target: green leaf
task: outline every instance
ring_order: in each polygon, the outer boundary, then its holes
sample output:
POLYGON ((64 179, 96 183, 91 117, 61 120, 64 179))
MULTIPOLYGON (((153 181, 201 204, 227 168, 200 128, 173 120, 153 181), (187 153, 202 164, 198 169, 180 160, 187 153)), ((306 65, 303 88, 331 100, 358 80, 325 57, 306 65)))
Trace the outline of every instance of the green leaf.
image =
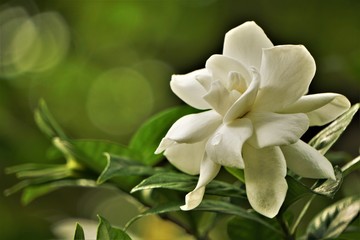
MULTIPOLYGON (((192 191, 195 187, 199 178, 185 174, 172 172, 162 172, 149 177, 136 186, 131 190, 131 193, 142 190, 148 189, 163 188, 181 191, 188 192, 192 191)), ((240 198, 241 197, 245 198, 245 191, 238 186, 217 180, 212 180, 206 187, 206 193, 214 195, 232 197, 240 198)))
POLYGON ((67 178, 71 176, 72 176, 72 172, 67 168, 64 166, 55 166, 57 167, 52 167, 48 169, 44 169, 36 170, 38 169, 31 170, 27 170, 23 172, 17 172, 18 177, 31 177, 19 182, 10 188, 5 190, 4 193, 7 197, 8 196, 17 192, 32 185, 36 185, 54 181, 67 178))
MULTIPOLYGON (((204 199, 201 203, 197 208, 193 209, 193 211, 203 211, 214 212, 232 215, 241 217, 252 220, 257 223, 263 225, 268 228, 277 233, 282 234, 280 230, 273 226, 266 220, 265 220, 257 214, 222 200, 212 200, 204 199)), ((166 204, 161 204, 161 205, 150 209, 138 215, 129 221, 126 225, 125 229, 129 227, 133 222, 142 217, 155 214, 161 214, 171 212, 180 211, 180 206, 182 206, 184 202, 178 203, 180 202, 170 202, 166 204)))
POLYGON ((251 220, 268 228, 275 232, 280 233, 281 233, 281 231, 269 223, 269 219, 266 219, 251 210, 250 211, 225 201, 219 200, 203 200, 201 204, 196 208, 194 210, 202 211, 206 211, 222 213, 236 216, 251 220))
POLYGON ((90 180, 86 179, 78 179, 76 180, 61 180, 53 182, 41 184, 39 185, 32 185, 25 188, 22 195, 22 203, 26 205, 28 204, 35 199, 58 189, 65 187, 73 186, 84 187, 95 187, 97 186, 95 181, 90 180))
POLYGON ((124 176, 137 176, 152 175, 158 172, 165 171, 165 169, 157 168, 153 168, 149 166, 147 166, 135 161, 131 161, 124 158, 120 156, 115 156, 111 154, 105 154, 108 163, 104 170, 99 177, 97 181, 100 184, 106 181, 115 177, 124 176))
POLYGON ((288 175, 286 178, 288 186, 288 189, 286 197, 284 202, 281 208, 282 213, 283 212, 294 203, 303 197, 308 195, 312 193, 311 189, 307 186, 305 185, 301 182, 288 175))
POLYGON ((86 166, 98 173, 102 172, 105 167, 107 163, 104 153, 109 153, 123 157, 125 159, 131 160, 139 158, 138 154, 135 153, 126 147, 118 144, 107 141, 99 140, 66 140, 58 138, 54 138, 54 143, 55 145, 65 156, 73 158, 81 164, 86 166))
POLYGON ((360 224, 359 217, 358 216, 356 221, 353 220, 353 224, 349 225, 348 226, 344 232, 342 232, 340 236, 336 237, 336 240, 349 240, 360 239, 360 224))
POLYGON ((347 227, 355 218, 359 216, 360 208, 360 195, 357 195, 343 199, 328 207, 318 214, 310 223, 307 228, 306 235, 308 240, 322 239, 327 238, 337 238, 347 227))
POLYGON ((281 208, 281 212, 285 212, 290 206, 300 199, 311 194, 315 194, 325 196, 331 198, 333 198, 336 193, 340 188, 342 181, 342 174, 341 170, 337 167, 334 168, 335 171, 336 181, 329 179, 320 183, 318 182, 311 188, 305 185, 300 181, 288 175, 286 178, 288 185, 288 189, 286 197, 284 202, 281 208))
POLYGON ((227 171, 243 183, 245 183, 244 170, 242 169, 230 167, 225 167, 226 171, 227 171))
POLYGON ((85 236, 84 231, 82 227, 78 222, 76 225, 76 228, 74 236, 74 240, 85 240, 85 236))
POLYGON ((347 127, 350 123, 353 117, 358 110, 360 106, 360 103, 358 103, 354 105, 346 112, 333 122, 327 127, 317 134, 309 143, 312 146, 316 149, 322 154, 325 154, 330 148, 337 140, 347 127))
POLYGON ((154 116, 144 123, 133 136, 129 144, 129 148, 137 152, 141 153, 143 158, 140 160, 146 165, 154 165, 160 161, 164 157, 160 154, 156 155, 154 153, 159 144, 161 140, 165 135, 173 123, 182 116, 198 111, 188 106, 182 106, 165 110, 154 116))
POLYGON ((59 167, 59 165, 57 164, 47 164, 29 163, 25 163, 27 164, 22 164, 9 167, 5 169, 5 173, 8 174, 18 174, 16 173, 27 171, 44 169, 55 168, 59 167))
POLYGON ((97 232, 97 240, 131 240, 131 239, 127 233, 126 235, 126 232, 118 228, 112 227, 108 221, 102 217, 98 215, 99 220, 99 224, 97 232))
POLYGON ((263 225, 256 222, 255 221, 240 217, 233 217, 228 223, 227 227, 227 231, 228 235, 231 240, 237 240, 241 239, 252 240, 264 239, 271 240, 275 240, 282 239, 282 235, 278 232, 274 232, 274 231, 268 228, 263 225))
MULTIPOLYGON (((64 155, 69 157, 84 166, 89 168, 98 174, 102 173, 108 164, 107 158, 104 153, 106 152, 115 154, 126 160, 131 160, 135 162, 138 158, 138 154, 124 146, 109 142, 105 141, 95 140, 63 140, 56 137, 55 141, 58 148, 62 151, 64 155)), ((127 192, 136 185, 139 181, 136 177, 119 177, 115 179, 112 179, 114 183, 123 190, 127 192)))
POLYGON ((44 100, 42 98, 39 102, 38 108, 35 110, 34 115, 35 121, 42 132, 46 135, 51 138, 58 137, 65 139, 67 138, 67 137, 48 109, 46 104, 44 100))
POLYGON ((329 198, 333 198, 338 190, 340 189, 343 179, 341 170, 337 167, 334 168, 336 180, 329 179, 324 182, 320 185, 313 188, 312 191, 317 194, 329 197, 329 198))
POLYGON ((180 206, 184 205, 183 204, 182 202, 169 202, 165 204, 162 204, 159 206, 154 207, 145 211, 129 220, 125 226, 125 230, 131 226, 135 221, 143 217, 156 214, 161 214, 165 213, 172 212, 180 211, 180 206))
POLYGON ((341 169, 341 170, 343 173, 344 178, 346 176, 352 172, 360 168, 360 156, 357 157, 343 166, 341 169))

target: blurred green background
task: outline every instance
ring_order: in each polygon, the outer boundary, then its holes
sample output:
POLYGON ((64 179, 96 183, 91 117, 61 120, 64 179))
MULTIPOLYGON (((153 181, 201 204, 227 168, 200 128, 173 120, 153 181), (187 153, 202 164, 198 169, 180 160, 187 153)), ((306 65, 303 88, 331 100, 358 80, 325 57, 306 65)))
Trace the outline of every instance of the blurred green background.
MULTIPOLYGON (((46 150, 50 144, 37 128, 33 119, 33 111, 41 97, 45 99, 50 109, 67 133, 74 138, 107 139, 126 144, 132 133, 151 115, 171 106, 182 103, 171 91, 168 84, 173 73, 185 73, 204 67, 205 62, 212 54, 221 53, 224 35, 229 30, 249 20, 254 20, 262 27, 274 44, 304 44, 314 56, 317 66, 317 72, 310 89, 310 93, 335 92, 346 95, 353 104, 359 101, 360 84, 360 0, 299 1, 265 1, 175 0, 163 1, 81 0, 1 1, 0 8, 0 186, 2 191, 18 181, 12 176, 4 175, 4 167, 30 162, 47 163, 46 150)), ((37 200, 24 208, 21 204, 19 194, 8 197, 0 196, 0 239, 48 239, 56 238, 51 228, 58 221, 68 218, 94 218, 99 211, 112 222, 119 225, 127 221, 136 212, 135 208, 124 212, 124 201, 111 190, 64 189, 37 200)), ((354 157, 359 153, 359 119, 357 116, 333 150, 345 151, 354 157)), ((351 193, 360 188, 359 175, 352 175, 342 188, 343 194, 351 193)), ((304 136, 308 140, 318 128, 304 136)), ((152 238, 147 232, 148 239, 159 239, 159 235, 152 238)))

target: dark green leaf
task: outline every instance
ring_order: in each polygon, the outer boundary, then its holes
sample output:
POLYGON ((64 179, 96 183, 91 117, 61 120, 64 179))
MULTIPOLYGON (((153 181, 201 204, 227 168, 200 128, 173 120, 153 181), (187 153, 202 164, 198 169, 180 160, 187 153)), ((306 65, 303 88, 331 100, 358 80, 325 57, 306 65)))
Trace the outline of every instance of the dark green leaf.
POLYGON ((282 213, 283 212, 294 203, 303 197, 308 195, 312 193, 311 189, 299 181, 290 176, 286 176, 286 178, 288 185, 288 189, 286 197, 284 202, 281 208, 282 213))
POLYGON ((306 235, 308 240, 322 239, 327 238, 335 238, 339 236, 355 218, 359 215, 360 207, 360 196, 358 195, 343 199, 328 207, 321 212, 312 220, 308 226, 306 235))
POLYGON ((32 185, 25 188, 22 195, 22 203, 26 205, 35 199, 58 189, 65 187, 73 186, 86 187, 95 187, 97 186, 95 181, 90 180, 86 179, 79 179, 75 180, 61 180, 53 182, 41 184, 39 185, 32 185))
POLYGON ((100 216, 98 216, 99 220, 99 224, 97 232, 97 240, 131 240, 131 238, 122 230, 118 228, 112 227, 108 221, 102 217, 100 216))
POLYGON ((172 108, 159 113, 151 118, 141 126, 138 130, 133 136, 129 144, 129 148, 137 152, 141 153, 143 158, 140 160, 146 165, 153 165, 159 162, 163 158, 161 154, 155 155, 154 153, 159 144, 161 140, 165 135, 173 123, 182 116, 198 111, 188 106, 182 106, 180 107, 172 108))
POLYGON ((342 181, 342 173, 337 166, 333 169, 335 170, 336 181, 329 179, 321 183, 316 184, 313 188, 310 188, 294 178, 288 175, 286 178, 288 185, 288 191, 284 202, 281 208, 282 213, 283 212, 294 203, 303 197, 311 194, 315 194, 325 196, 331 198, 333 198, 336 193, 340 188, 342 181))
MULTIPOLYGON (((131 190, 131 192, 135 192, 141 190, 159 188, 163 188, 176 190, 181 191, 188 192, 192 191, 195 187, 199 178, 185 174, 172 172, 164 172, 153 175, 144 180, 138 185, 131 190)), ((209 194, 221 196, 236 197, 245 197, 245 191, 238 186, 221 181, 213 180, 206 187, 206 193, 209 194)))
POLYGON ((349 240, 360 239, 360 220, 358 215, 356 219, 357 220, 353 220, 353 223, 347 227, 345 231, 341 233, 342 234, 334 239, 338 240, 349 240))
POLYGON ((245 183, 244 170, 242 169, 230 167, 225 167, 226 170, 235 177, 243 183, 245 183))
MULTIPOLYGON (((258 215, 240 207, 227 202, 222 200, 210 200, 204 199, 198 207, 192 211, 203 211, 214 212, 233 215, 241 217, 252 220, 257 223, 261 224, 270 229, 274 232, 281 233, 278 229, 271 225, 269 222, 258 215)), ((159 206, 150 209, 140 214, 132 219, 125 225, 127 229, 133 222, 142 217, 155 214, 159 214, 171 212, 180 211, 180 206, 182 206, 184 202, 178 203, 180 202, 170 202, 167 204, 163 204, 159 206)))
POLYGON ((74 240, 85 240, 85 235, 82 227, 78 222, 76 225, 76 228, 74 236, 74 240))
POLYGON ((227 229, 228 235, 231 240, 240 240, 238 239, 255 240, 263 239, 270 240, 275 240, 282 239, 282 235, 278 232, 275 232, 261 224, 258 223, 252 220, 240 217, 234 217, 228 222, 227 229))
POLYGON ((119 156, 115 156, 110 154, 105 154, 106 157, 108 162, 107 165, 104 170, 101 174, 98 179, 98 183, 102 183, 106 181, 115 177, 124 176, 138 176, 151 175, 156 173, 160 171, 166 171, 159 168, 153 168, 149 166, 146 166, 138 162, 125 159, 119 156))
POLYGON ((315 136, 309 143, 312 146, 320 152, 320 153, 325 154, 330 148, 337 140, 344 131, 346 128, 350 123, 353 117, 358 110, 360 106, 360 103, 353 105, 350 109, 324 129, 315 136))
POLYGON ((236 216, 251 220, 259 224, 261 224, 275 232, 280 233, 282 232, 270 224, 268 220, 263 217, 258 215, 258 214, 235 205, 221 200, 203 200, 201 204, 196 208, 193 210, 215 212, 233 215, 236 216))

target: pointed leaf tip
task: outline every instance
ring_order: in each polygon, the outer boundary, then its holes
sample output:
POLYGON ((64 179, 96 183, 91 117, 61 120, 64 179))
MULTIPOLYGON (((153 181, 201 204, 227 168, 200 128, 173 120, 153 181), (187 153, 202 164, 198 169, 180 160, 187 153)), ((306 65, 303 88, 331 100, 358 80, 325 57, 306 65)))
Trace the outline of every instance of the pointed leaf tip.
POLYGON ((84 231, 82 227, 79 223, 76 223, 76 227, 74 236, 74 240, 85 240, 85 236, 84 231))

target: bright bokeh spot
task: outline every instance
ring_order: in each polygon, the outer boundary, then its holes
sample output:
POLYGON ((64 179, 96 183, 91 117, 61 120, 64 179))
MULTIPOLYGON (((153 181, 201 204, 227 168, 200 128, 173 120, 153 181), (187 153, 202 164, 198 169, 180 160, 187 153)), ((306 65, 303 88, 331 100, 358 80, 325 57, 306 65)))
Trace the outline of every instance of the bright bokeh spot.
MULTIPOLYGON (((14 59, 12 55, 12 47, 11 49, 12 42, 17 33, 19 28, 29 17, 27 13, 23 8, 19 7, 15 7, 13 8, 7 8, 0 12, 0 72, 0 76, 4 76, 8 77, 17 74, 18 72, 14 65, 14 59)), ((23 47, 27 45, 32 40, 26 39, 23 44, 23 47)))
POLYGON ((1 38, 0 43, 0 76, 6 77, 10 77, 18 75, 22 73, 31 72, 43 72, 57 65, 66 55, 68 51, 70 39, 69 32, 67 25, 61 16, 55 12, 46 12, 31 16, 27 12, 24 8, 15 7, 13 8, 7 8, 0 13, 0 32, 1 38))
POLYGON ((94 82, 89 91, 87 102, 87 110, 89 117, 94 125, 106 133, 113 135, 125 135, 133 132, 152 111, 154 99, 151 87, 145 78, 134 70, 127 68, 115 68, 103 74, 94 82))
POLYGON ((12 47, 14 61, 20 71, 28 71, 35 72, 44 71, 56 65, 59 61, 63 59, 67 52, 69 44, 69 32, 66 24, 60 15, 54 12, 46 12, 34 16, 21 25, 14 39, 12 47), (26 47, 20 47, 24 45, 24 42, 26 47), (30 41, 26 40, 30 38, 30 41))

